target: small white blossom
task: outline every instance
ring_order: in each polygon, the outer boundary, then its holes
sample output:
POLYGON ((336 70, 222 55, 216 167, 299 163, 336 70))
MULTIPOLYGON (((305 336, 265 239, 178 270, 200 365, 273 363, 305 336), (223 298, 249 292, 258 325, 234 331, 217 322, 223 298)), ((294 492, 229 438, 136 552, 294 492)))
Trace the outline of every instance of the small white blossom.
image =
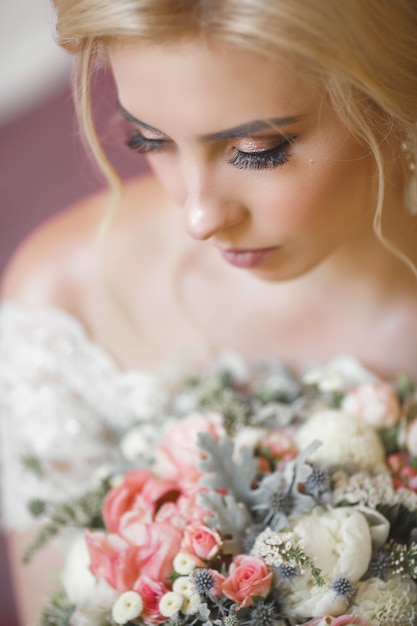
POLYGON ((181 576, 175 580, 172 587, 174 592, 179 593, 183 596, 188 597, 196 593, 194 584, 190 576, 181 576))
POLYGON ((161 599, 159 603, 159 610, 162 615, 166 617, 172 617, 177 614, 180 610, 182 606, 184 598, 181 594, 174 591, 170 591, 164 595, 161 599))
POLYGON ((194 615, 198 612, 199 608, 202 603, 201 597, 196 593, 195 593, 189 597, 184 597, 183 606, 182 604, 181 612, 185 615, 194 615))
POLYGON ((131 429, 127 433, 120 441, 120 448, 123 455, 127 460, 134 461, 140 459, 153 460, 153 447, 155 443, 155 427, 148 424, 144 424, 131 429))
POLYGON ((196 566, 195 560, 194 560, 186 553, 178 553, 174 559, 173 563, 174 569, 177 573, 183 576, 187 576, 192 573, 196 566))
POLYGON ((112 617, 115 622, 122 625, 125 624, 131 620, 137 618, 141 613, 143 609, 143 601, 141 595, 134 591, 129 591, 124 593, 117 599, 112 608, 112 617))

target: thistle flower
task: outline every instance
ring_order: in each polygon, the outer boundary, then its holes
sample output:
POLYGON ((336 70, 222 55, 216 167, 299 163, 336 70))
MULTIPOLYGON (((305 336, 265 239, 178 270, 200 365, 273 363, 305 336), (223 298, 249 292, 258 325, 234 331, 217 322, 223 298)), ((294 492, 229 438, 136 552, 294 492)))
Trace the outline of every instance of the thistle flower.
POLYGON ((335 592, 335 596, 338 597, 342 596, 346 603, 348 605, 352 597, 356 594, 357 590, 356 589, 351 582, 347 577, 339 576, 334 579, 331 585, 331 589, 335 592))

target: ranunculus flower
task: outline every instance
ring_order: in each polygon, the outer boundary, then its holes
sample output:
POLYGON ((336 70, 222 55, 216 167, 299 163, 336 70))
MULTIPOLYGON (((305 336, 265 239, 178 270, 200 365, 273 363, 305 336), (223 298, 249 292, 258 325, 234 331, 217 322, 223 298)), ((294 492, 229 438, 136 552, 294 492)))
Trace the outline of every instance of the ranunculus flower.
POLYGON ((140 594, 143 601, 143 609, 141 615, 141 617, 145 623, 154 624, 159 624, 166 621, 166 617, 162 615, 159 609, 159 604, 162 598, 169 590, 169 589, 159 582, 154 581, 149 577, 145 575, 141 575, 137 580, 133 586, 133 590, 140 594))
POLYGON ((134 512, 124 514, 120 524, 120 536, 131 545, 135 547, 135 566, 140 573, 156 580, 163 580, 167 578, 173 569, 173 561, 180 549, 182 533, 175 525, 159 522, 143 523, 140 516, 137 519, 134 512))
POLYGON ((229 575, 222 585, 222 590, 225 595, 239 605, 238 609, 245 608, 253 604, 253 597, 266 597, 270 591, 273 574, 269 572, 264 560, 262 558, 245 555, 240 555, 235 557, 229 569, 229 575))
POLYGON ((110 491, 106 496, 103 507, 103 516, 106 527, 109 531, 114 533, 118 532, 120 520, 126 512, 134 510, 142 512, 144 519, 151 520, 159 503, 164 498, 177 499, 180 493, 180 489, 176 483, 155 478, 149 470, 145 469, 129 472, 124 478, 121 484, 110 491))
POLYGON ((139 571, 137 566, 136 557, 137 548, 130 545, 120 537, 118 535, 95 531, 86 531, 85 536, 90 558, 90 570, 97 577, 102 578, 114 589, 125 591, 131 589, 138 575, 139 571))
POLYGON ((199 433, 209 433, 216 441, 226 433, 223 424, 223 417, 217 413, 194 413, 173 424, 166 433, 164 443, 156 448, 156 460, 158 472, 164 478, 187 483, 196 482, 201 474, 197 467, 198 461, 202 458, 202 454, 198 447, 197 442, 199 433))
POLYGON ((201 523, 196 521, 186 527, 184 533, 181 549, 191 553, 203 560, 206 561, 213 559, 217 554, 223 543, 221 537, 216 531, 201 523))
POLYGON ((395 426, 399 421, 401 415, 401 411, 399 401, 392 386, 382 381, 376 381, 359 385, 348 393, 344 398, 341 405, 343 411, 358 418, 365 423, 375 428, 385 428, 395 426))
POLYGON ((322 445, 310 456, 309 460, 326 465, 334 465, 356 464, 362 469, 367 469, 371 470, 376 466, 385 462, 385 452, 378 435, 374 429, 342 411, 329 409, 320 411, 312 415, 300 428, 295 437, 296 443, 300 450, 306 449, 313 441, 318 440, 322 445))

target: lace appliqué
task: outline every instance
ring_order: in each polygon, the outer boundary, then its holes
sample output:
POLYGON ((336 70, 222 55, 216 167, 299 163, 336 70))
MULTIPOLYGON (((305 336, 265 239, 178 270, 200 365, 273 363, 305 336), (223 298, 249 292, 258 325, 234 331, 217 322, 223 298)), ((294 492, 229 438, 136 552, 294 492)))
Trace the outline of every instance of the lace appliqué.
POLYGON ((83 493, 94 472, 103 465, 118 463, 116 439, 126 428, 136 422, 159 420, 168 394, 157 377, 142 371, 123 372, 105 351, 90 341, 80 323, 64 311, 53 309, 38 311, 28 311, 12 303, 4 303, 0 308, 0 393, 1 463, 3 522, 8 529, 22 529, 32 523, 26 504, 33 498, 63 500, 83 493), (32 465, 32 470, 28 470, 24 465, 32 465), (33 464, 38 474, 33 472, 33 464))

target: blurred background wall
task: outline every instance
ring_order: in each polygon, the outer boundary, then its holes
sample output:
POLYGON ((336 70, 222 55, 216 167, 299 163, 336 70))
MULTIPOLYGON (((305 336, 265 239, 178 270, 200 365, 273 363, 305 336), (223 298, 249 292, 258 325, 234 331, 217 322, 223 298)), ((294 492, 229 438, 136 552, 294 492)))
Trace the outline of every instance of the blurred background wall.
MULTIPOLYGON (((0 276, 14 251, 30 231, 42 222, 87 194, 92 193, 104 184, 85 154, 77 129, 71 95, 70 85, 71 59, 57 47, 53 39, 53 17, 48 0, 0 0, 0 276)), ((145 161, 137 156, 132 156, 122 145, 121 137, 108 132, 116 113, 114 90, 110 77, 103 76, 95 89, 97 103, 97 124, 106 144, 107 153, 125 178, 146 171, 145 161)), ((19 626, 16 615, 5 549, 4 535, 0 532, 0 626, 19 626)))

